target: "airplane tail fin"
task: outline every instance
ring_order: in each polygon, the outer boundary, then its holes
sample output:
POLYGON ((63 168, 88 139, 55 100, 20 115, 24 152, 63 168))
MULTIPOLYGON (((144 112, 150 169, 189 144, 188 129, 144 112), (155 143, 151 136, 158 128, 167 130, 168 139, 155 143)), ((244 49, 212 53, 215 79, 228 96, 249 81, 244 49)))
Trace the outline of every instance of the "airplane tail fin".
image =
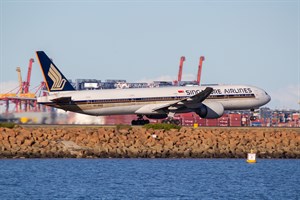
POLYGON ((75 90, 74 88, 61 72, 59 70, 47 55, 42 51, 37 51, 36 53, 39 61, 40 65, 48 91, 51 92, 64 91, 68 91, 75 90))

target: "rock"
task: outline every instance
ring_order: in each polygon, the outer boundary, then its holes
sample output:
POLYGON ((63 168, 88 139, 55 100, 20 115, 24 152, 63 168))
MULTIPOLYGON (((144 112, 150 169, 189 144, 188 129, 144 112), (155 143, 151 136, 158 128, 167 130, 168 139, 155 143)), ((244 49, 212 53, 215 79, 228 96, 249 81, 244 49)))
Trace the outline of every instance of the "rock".
POLYGON ((35 143, 33 139, 25 139, 25 140, 23 144, 23 145, 28 147, 31 146, 35 143))
POLYGON ((48 140, 44 140, 44 141, 40 143, 41 147, 43 148, 49 145, 49 141, 48 140))
POLYGON ((4 151, 10 149, 11 149, 11 145, 8 140, 4 140, 3 139, 2 144, 4 148, 4 151))
POLYGON ((125 128, 117 130, 109 127, 101 128, 62 127, 52 128, 22 128, 10 129, 0 128, 0 157, 87 157, 91 158, 98 157, 143 157, 152 158, 181 157, 206 158, 214 157, 216 158, 225 157, 245 158, 246 154, 252 148, 260 152, 260 156, 266 158, 300 158, 300 133, 298 129, 281 129, 271 128, 265 129, 237 128, 207 128, 203 127, 195 129, 194 128, 184 127, 179 131, 173 130, 168 131, 147 129, 141 127, 125 128), (75 145, 66 147, 65 140, 75 145))

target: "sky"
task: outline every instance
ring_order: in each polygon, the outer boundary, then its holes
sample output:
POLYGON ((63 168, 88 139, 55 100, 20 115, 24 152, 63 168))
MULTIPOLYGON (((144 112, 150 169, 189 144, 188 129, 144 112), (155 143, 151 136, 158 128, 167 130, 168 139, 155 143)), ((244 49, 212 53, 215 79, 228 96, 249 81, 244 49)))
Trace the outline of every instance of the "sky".
MULTIPOLYGON (((183 80, 196 80, 199 60, 199 56, 205 56, 202 74, 201 83, 239 84, 252 85, 265 89, 273 98, 266 106, 273 109, 299 109, 300 93, 300 0, 263 0, 259 1, 237 0, 196 1, 192 0, 182 1, 169 0, 137 1, 128 0, 96 1, 71 1, 0 0, 0 93, 5 93, 17 87, 17 78, 16 67, 21 67, 23 79, 26 79, 29 59, 33 58, 37 61, 35 51, 42 50, 48 54, 68 79, 123 79, 129 82, 141 82, 157 80, 176 81, 181 55, 186 57, 183 69, 183 80)), ((38 86, 43 79, 39 65, 35 62, 32 69, 31 88, 38 86)))

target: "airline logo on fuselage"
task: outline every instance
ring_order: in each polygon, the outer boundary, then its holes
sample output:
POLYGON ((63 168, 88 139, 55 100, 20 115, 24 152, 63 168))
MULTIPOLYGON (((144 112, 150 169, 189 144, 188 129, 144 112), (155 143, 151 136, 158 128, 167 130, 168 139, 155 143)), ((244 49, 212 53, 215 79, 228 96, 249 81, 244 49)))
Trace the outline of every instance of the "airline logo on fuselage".
POLYGON ((56 67, 51 64, 50 67, 48 74, 48 75, 53 82, 53 84, 51 88, 51 90, 62 90, 64 88, 66 81, 66 80, 62 78, 61 74, 59 72, 56 68, 56 67))
MULTIPOLYGON (((212 93, 210 94, 213 95, 217 95, 234 94, 252 94, 253 92, 251 88, 225 88, 227 89, 223 89, 223 91, 220 89, 214 89, 212 93)), ((192 96, 197 94, 203 91, 204 90, 185 90, 185 91, 188 96, 192 96)))

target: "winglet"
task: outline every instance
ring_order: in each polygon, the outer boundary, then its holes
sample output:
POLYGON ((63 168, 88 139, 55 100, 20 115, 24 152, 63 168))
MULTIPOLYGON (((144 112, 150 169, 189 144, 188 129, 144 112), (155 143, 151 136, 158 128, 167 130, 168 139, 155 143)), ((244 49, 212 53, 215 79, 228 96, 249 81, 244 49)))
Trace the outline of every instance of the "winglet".
POLYGON ((198 97, 198 101, 202 102, 203 101, 213 92, 213 88, 209 87, 205 87, 207 88, 203 91, 198 94, 200 95, 195 95, 198 97))
POLYGON ((39 61, 40 65, 48 91, 51 92, 64 91, 68 91, 75 90, 74 88, 61 72, 59 70, 47 55, 42 51, 36 51, 37 57, 39 61))

